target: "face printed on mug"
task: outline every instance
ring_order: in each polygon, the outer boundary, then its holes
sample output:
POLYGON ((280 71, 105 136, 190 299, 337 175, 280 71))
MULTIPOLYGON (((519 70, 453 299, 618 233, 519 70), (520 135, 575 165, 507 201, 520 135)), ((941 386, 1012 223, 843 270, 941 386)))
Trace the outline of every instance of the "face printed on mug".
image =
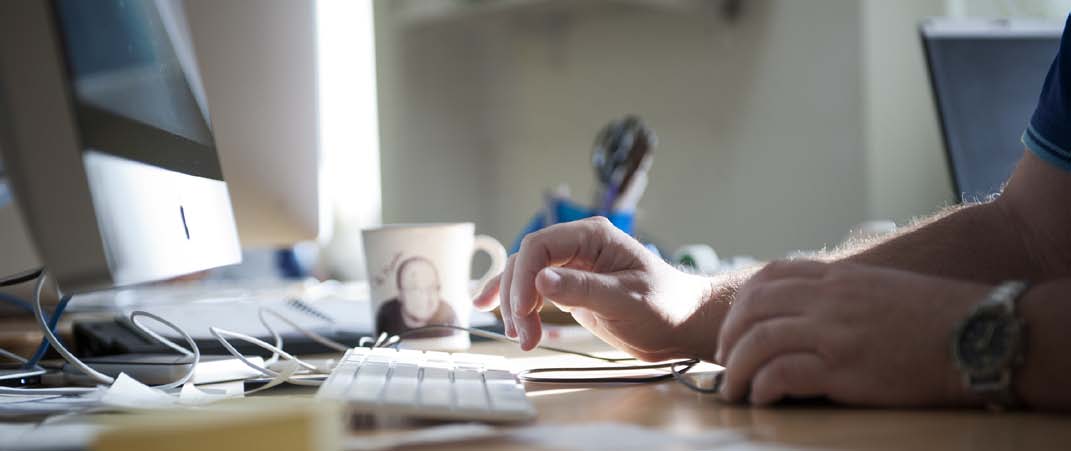
POLYGON ((422 257, 414 257, 405 261, 399 266, 397 278, 398 290, 398 297, 407 320, 408 319, 424 325, 438 311, 441 297, 438 271, 430 261, 422 257))

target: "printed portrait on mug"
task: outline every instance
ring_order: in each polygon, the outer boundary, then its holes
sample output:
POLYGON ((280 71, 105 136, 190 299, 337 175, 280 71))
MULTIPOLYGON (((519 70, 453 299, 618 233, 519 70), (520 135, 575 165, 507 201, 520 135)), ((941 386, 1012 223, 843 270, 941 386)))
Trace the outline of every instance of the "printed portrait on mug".
MULTIPOLYGON (((439 270, 430 259, 420 256, 414 256, 404 260, 397 266, 394 279, 398 296, 381 304, 376 316, 377 333, 386 332, 390 334, 397 334, 431 324, 443 324, 458 325, 457 316, 449 301, 443 298, 439 270)), ((413 338, 431 338, 451 335, 453 331, 445 329, 425 331, 412 335, 413 338)))

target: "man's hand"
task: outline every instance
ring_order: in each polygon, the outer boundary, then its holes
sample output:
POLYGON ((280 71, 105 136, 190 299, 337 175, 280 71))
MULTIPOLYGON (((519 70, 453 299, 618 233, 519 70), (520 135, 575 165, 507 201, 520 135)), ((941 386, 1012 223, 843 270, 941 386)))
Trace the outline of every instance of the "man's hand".
POLYGON ((519 252, 510 258, 502 274, 491 282, 474 301, 476 307, 487 310, 500 304, 507 335, 519 338, 522 349, 533 349, 541 339, 542 331, 538 313, 547 299, 570 313, 579 323, 610 344, 644 360, 659 360, 677 357, 713 358, 717 326, 727 303, 710 302, 717 290, 711 279, 683 273, 671 267, 604 218, 599 217, 553 226, 525 237, 519 252))
POLYGON ((966 404, 969 399, 951 355, 951 339, 954 327, 990 289, 986 285, 920 275, 903 271, 843 263, 830 264, 807 261, 771 263, 741 287, 721 330, 717 358, 727 368, 722 392, 724 397, 737 402, 748 398, 753 404, 768 404, 785 397, 807 397, 824 396, 842 403, 894 406, 966 404))

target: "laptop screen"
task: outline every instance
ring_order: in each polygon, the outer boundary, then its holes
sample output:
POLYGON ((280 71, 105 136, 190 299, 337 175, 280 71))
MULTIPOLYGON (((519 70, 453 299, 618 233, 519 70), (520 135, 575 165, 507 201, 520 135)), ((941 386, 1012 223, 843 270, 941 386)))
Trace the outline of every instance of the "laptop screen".
POLYGON ((1046 74, 1059 46, 1060 29, 1058 25, 1047 24, 1026 26, 1006 21, 967 22, 929 22, 923 25, 922 32, 934 95, 936 101, 955 190, 961 202, 980 201, 999 191, 1010 175, 1024 148, 1021 137, 1034 110, 1046 74))

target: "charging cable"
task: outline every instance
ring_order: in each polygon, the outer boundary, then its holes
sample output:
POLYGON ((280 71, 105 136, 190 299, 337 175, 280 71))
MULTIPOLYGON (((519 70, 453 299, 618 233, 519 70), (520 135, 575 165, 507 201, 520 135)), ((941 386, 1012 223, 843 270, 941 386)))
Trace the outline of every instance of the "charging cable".
MULTIPOLYGON (((192 337, 178 326, 152 313, 141 311, 135 311, 130 313, 130 320, 133 325, 142 332, 159 341, 170 348, 192 358, 192 363, 189 370, 180 378, 170 383, 151 387, 156 389, 167 390, 179 387, 191 380, 200 359, 200 351, 192 337), (164 325, 180 334, 189 346, 189 349, 185 349, 142 325, 137 319, 141 317, 149 318, 164 325)), ((42 306, 41 297, 48 276, 47 271, 42 269, 38 274, 33 299, 34 315, 45 338, 63 359, 78 370, 101 384, 114 384, 114 378, 95 370, 72 354, 59 340, 45 318, 42 306)), ((0 388, 0 394, 82 394, 92 392, 97 388, 66 387, 62 388, 0 388)))
MULTIPOLYGON (((705 394, 716 394, 720 388, 723 371, 716 374, 711 387, 703 387, 684 376, 699 363, 699 359, 679 359, 681 360, 641 365, 632 365, 588 367, 538 368, 521 371, 518 376, 521 380, 542 383, 639 383, 656 382, 672 378, 691 390, 705 394), (581 378, 537 376, 537 374, 575 372, 615 372, 652 369, 666 369, 668 373, 659 375, 634 377, 628 376, 585 377, 581 378)), ((405 337, 431 330, 456 330, 495 340, 516 343, 517 340, 499 333, 447 324, 439 324, 421 327, 408 330, 391 338, 394 347, 397 348, 405 337)), ((635 357, 612 358, 584 352, 539 344, 536 348, 564 354, 569 354, 611 363, 638 361, 635 357)))

